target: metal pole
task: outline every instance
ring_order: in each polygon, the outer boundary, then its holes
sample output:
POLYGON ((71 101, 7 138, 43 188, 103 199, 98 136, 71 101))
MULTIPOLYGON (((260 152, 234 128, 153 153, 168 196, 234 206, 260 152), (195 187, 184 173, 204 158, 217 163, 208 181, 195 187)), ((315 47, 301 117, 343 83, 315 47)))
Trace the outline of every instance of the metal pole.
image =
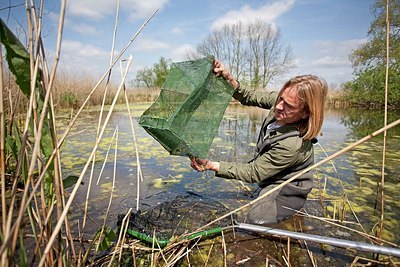
POLYGON ((290 231, 255 225, 243 223, 239 223, 235 226, 240 229, 259 232, 276 235, 279 235, 297 239, 315 242, 327 244, 334 246, 345 248, 351 248, 356 250, 369 252, 393 256, 400 257, 400 249, 389 247, 385 247, 366 243, 327 237, 309 234, 307 234, 290 231))

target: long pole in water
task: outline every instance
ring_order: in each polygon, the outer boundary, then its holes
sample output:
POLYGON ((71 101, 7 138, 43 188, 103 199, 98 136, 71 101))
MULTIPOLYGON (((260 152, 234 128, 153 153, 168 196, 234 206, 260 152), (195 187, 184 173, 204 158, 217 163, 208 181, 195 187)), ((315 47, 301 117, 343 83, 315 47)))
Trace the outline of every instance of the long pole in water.
POLYGON ((398 257, 400 257, 400 249, 375 245, 366 243, 327 237, 309 234, 300 233, 296 232, 279 229, 243 223, 238 223, 235 227, 240 229, 259 232, 276 235, 284 236, 297 239, 315 242, 327 244, 334 246, 345 248, 351 248, 356 250, 369 252, 387 255, 398 257))

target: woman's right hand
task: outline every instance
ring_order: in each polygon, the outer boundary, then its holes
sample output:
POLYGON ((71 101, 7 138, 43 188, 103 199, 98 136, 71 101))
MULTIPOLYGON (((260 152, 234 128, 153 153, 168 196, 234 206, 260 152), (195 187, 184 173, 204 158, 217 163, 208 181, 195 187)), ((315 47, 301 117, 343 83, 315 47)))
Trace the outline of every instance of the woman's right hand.
POLYGON ((219 77, 219 76, 225 79, 235 90, 239 88, 239 83, 231 74, 224 64, 218 60, 214 60, 213 64, 214 66, 213 72, 214 72, 217 77, 219 77))

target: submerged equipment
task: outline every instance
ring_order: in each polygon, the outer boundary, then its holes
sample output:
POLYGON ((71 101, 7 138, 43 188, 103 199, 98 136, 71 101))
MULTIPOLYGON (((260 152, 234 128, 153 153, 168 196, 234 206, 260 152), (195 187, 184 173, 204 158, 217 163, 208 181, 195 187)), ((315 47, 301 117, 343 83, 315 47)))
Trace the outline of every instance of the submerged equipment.
POLYGON ((138 123, 165 148, 172 155, 201 157, 202 158, 206 157, 209 149, 220 125, 224 112, 232 97, 234 91, 231 85, 221 77, 217 77, 213 72, 213 57, 209 57, 201 59, 181 62, 172 64, 169 73, 157 99, 141 116, 138 123))
POLYGON ((172 241, 187 240, 192 240, 200 238, 213 236, 232 226, 234 218, 225 218, 214 224, 212 229, 197 231, 201 227, 223 215, 230 211, 228 208, 218 201, 192 193, 187 195, 183 196, 178 196, 174 199, 166 201, 146 210, 133 213, 129 216, 129 221, 127 227, 123 227, 122 223, 124 215, 119 215, 118 221, 119 231, 125 231, 129 235, 142 241, 147 244, 157 244, 161 249, 172 241))

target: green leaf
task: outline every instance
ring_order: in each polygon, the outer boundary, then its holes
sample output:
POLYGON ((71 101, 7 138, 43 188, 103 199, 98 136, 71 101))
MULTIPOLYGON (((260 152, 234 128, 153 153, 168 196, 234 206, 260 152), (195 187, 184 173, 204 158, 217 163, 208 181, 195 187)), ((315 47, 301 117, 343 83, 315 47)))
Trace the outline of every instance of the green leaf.
POLYGON ((63 183, 64 189, 67 188, 71 187, 76 184, 77 180, 78 182, 79 177, 74 175, 71 175, 67 177, 68 178, 63 179, 63 183))
POLYGON ((30 58, 29 54, 26 49, 18 39, 9 29, 3 21, 4 20, 0 19, 0 43, 4 45, 6 52, 6 58, 10 71, 14 74, 16 78, 16 82, 24 94, 29 97, 30 93, 30 58))
POLYGON ((20 259, 19 266, 28 266, 28 259, 24 243, 23 234, 19 235, 20 239, 20 243, 19 258, 20 259))
POLYGON ((17 145, 13 137, 11 136, 7 136, 6 139, 5 145, 6 149, 6 153, 7 155, 12 154, 16 162, 18 158, 18 150, 17 145))
POLYGON ((40 144, 41 146, 41 150, 45 157, 50 157, 53 151, 53 147, 51 135, 49 129, 50 128, 46 125, 44 125, 42 131, 42 136, 40 144))
MULTIPOLYGON (((6 52, 6 58, 10 71, 14 74, 16 81, 22 92, 29 98, 30 96, 31 79, 30 56, 26 49, 18 39, 10 30, 1 18, 0 21, 0 43, 4 45, 6 52)), ((49 124, 45 123, 42 129, 42 137, 40 141, 41 151, 46 158, 49 158, 53 150, 53 146, 52 137, 50 133, 49 124)), ((51 203, 53 196, 53 177, 54 167, 52 162, 48 169, 44 182, 48 203, 51 203)), ((35 86, 37 87, 38 100, 36 104, 38 114, 41 114, 43 110, 43 103, 45 92, 40 84, 41 70, 39 69, 35 86)), ((50 112, 50 119, 52 116, 51 109, 46 112, 50 112)), ((33 128, 33 122, 31 122, 33 128)))
MULTIPOLYGON (((99 249, 100 251, 104 251, 108 249, 111 245, 113 241, 115 241, 117 236, 113 229, 109 228, 111 227, 106 226, 103 232, 103 236, 100 236, 99 245, 99 249)), ((99 238, 99 236, 101 233, 101 229, 99 229, 96 234, 95 237, 95 239, 99 238)))

